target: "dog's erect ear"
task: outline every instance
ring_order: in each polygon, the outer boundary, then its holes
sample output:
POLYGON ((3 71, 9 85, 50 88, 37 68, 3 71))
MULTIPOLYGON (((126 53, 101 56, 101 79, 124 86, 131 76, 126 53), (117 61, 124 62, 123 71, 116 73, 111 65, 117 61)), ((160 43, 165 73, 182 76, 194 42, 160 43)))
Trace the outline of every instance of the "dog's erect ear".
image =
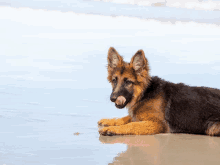
POLYGON ((108 61, 108 68, 110 69, 114 69, 112 68, 118 67, 122 64, 123 60, 123 59, 113 47, 110 47, 108 51, 108 59, 107 57, 108 61))
POLYGON ((148 62, 146 58, 143 50, 139 50, 139 52, 138 50, 134 56, 133 56, 131 60, 130 65, 132 65, 133 69, 137 72, 142 71, 144 69, 148 70, 147 71, 149 70, 148 66, 148 62))

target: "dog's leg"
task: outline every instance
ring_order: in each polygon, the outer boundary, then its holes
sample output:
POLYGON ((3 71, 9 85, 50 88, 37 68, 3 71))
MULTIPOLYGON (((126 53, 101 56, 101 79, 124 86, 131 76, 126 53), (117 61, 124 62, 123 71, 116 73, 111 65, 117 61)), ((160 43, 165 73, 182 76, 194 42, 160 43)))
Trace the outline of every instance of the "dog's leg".
POLYGON ((149 135, 161 133, 164 133, 166 129, 163 123, 158 121, 159 122, 152 121, 148 120, 150 121, 132 122, 125 125, 117 126, 115 126, 105 127, 100 130, 99 131, 100 134, 105 136, 120 135, 149 135))
POLYGON ((206 134, 212 136, 220 136, 220 122, 209 122, 207 130, 206 129, 206 134))
POLYGON ((126 124, 130 122, 131 122, 131 117, 129 116, 125 116, 127 117, 120 118, 116 119, 118 118, 110 119, 101 119, 98 123, 98 125, 103 126, 118 126, 126 124))

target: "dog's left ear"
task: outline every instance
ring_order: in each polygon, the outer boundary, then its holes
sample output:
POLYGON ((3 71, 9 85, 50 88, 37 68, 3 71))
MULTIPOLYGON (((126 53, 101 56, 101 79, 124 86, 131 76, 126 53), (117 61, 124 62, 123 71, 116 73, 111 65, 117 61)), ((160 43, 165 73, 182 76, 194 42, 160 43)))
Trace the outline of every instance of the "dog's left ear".
POLYGON ((146 58, 143 50, 139 50, 139 52, 138 50, 134 56, 133 56, 131 60, 130 65, 132 65, 133 69, 137 72, 140 72, 144 69, 148 70, 147 71, 149 70, 148 63, 147 59, 146 58))

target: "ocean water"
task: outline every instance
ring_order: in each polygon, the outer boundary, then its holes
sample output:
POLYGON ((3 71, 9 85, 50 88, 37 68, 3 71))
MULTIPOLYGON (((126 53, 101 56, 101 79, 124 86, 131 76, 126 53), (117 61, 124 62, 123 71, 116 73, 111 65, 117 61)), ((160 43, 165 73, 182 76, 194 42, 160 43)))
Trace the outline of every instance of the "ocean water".
MULTIPOLYGON (((143 49, 150 64, 151 74, 176 83, 181 82, 194 86, 206 86, 219 88, 220 62, 220 30, 219 23, 220 11, 165 7, 143 6, 97 1, 14 1, 9 2, 1 0, 0 5, 0 165, 41 164, 104 164, 112 163, 117 155, 127 150, 127 145, 123 143, 107 144, 112 139, 100 139, 97 123, 101 118, 123 117, 127 114, 126 109, 120 110, 116 109, 109 99, 111 87, 107 80, 107 51, 110 46, 114 46, 126 61, 130 60, 137 50, 143 49)), ((155 164, 154 160, 151 164, 155 164)))

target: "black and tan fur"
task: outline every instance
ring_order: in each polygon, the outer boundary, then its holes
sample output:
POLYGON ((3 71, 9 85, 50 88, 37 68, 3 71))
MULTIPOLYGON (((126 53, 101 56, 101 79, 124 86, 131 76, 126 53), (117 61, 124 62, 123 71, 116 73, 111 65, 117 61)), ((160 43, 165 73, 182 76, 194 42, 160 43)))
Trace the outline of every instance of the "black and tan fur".
POLYGON ((163 133, 179 133, 202 134, 206 134, 212 136, 220 136, 220 90, 206 87, 192 87, 182 84, 176 84, 163 80, 158 77, 150 77, 148 62, 144 54, 143 50, 139 50, 132 58, 130 63, 124 62, 122 58, 115 49, 111 47, 108 52, 108 79, 112 86, 113 90, 110 99, 114 102, 119 102, 120 104, 116 104, 117 109, 126 107, 128 109, 129 115, 123 118, 115 119, 102 119, 97 123, 100 125, 106 126, 98 131, 102 135, 145 135, 163 133), (123 104, 118 101, 119 96, 123 97, 126 100, 123 104))

